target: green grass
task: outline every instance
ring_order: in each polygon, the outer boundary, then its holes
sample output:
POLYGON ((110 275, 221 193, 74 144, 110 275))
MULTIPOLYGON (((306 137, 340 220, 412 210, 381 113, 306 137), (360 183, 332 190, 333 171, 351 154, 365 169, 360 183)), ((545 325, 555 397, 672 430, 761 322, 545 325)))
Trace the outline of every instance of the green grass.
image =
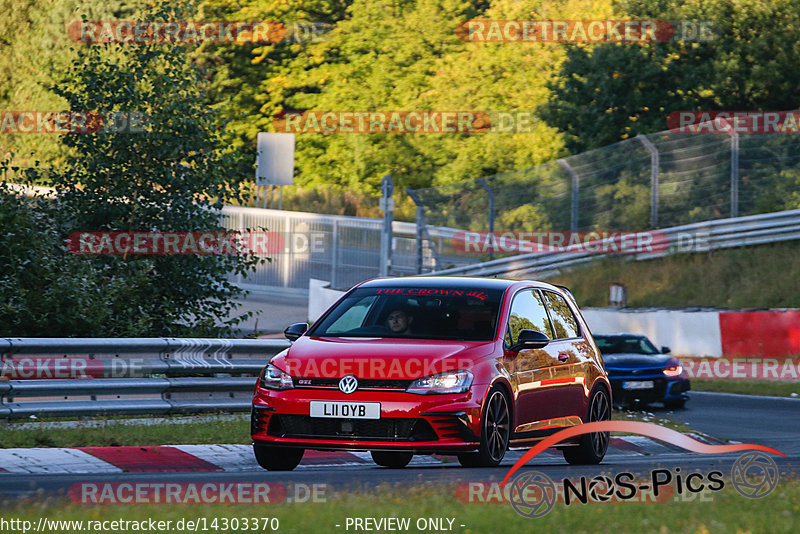
POLYGON ((800 289, 800 241, 782 243, 701 253, 681 254, 645 261, 630 261, 623 257, 600 260, 548 278, 548 282, 570 286, 580 306, 608 306, 609 283, 616 282, 628 285, 628 307, 669 306, 698 306, 732 308, 795 307, 800 289))
POLYGON ((162 423, 148 426, 142 425, 123 425, 111 421, 105 427, 99 428, 54 429, 36 428, 34 422, 31 429, 7 429, 0 426, 0 448, 35 447, 123 446, 129 445, 136 446, 185 444, 250 444, 249 420, 234 420, 197 423, 176 424, 162 423))
MULTIPOLYGON (((698 432, 684 423, 675 421, 667 417, 661 417, 645 411, 629 410, 614 410, 612 413, 612 420, 617 421, 632 421, 652 423, 680 432, 685 433, 698 432)), ((614 435, 623 435, 619 433, 614 433, 614 435)))
MULTIPOLYGON (((110 420, 106 426, 99 428, 54 429, 50 428, 35 428, 36 423, 30 423, 31 428, 15 429, 4 428, 0 424, 0 448, 57 447, 105 446, 134 446, 192 444, 250 444, 249 420, 203 422, 199 423, 171 424, 167 422, 147 426, 143 425, 123 425, 110 420)), ((626 411, 628 412, 613 411, 613 419, 619 420, 652 422, 682 432, 691 432, 692 428, 666 418, 656 417, 645 412, 626 411)))
POLYGON ((696 391, 717 392, 732 393, 750 395, 759 395, 781 397, 791 397, 792 392, 800 396, 800 381, 758 380, 710 379, 691 379, 692 390, 696 391))
MULTIPOLYGON (((797 531, 797 522, 800 515, 800 485, 795 481, 782 481, 772 493, 760 499, 746 499, 726 484, 724 490, 712 493, 709 502, 675 500, 664 503, 598 503, 565 505, 557 503, 546 517, 529 518, 518 515, 508 503, 468 503, 457 499, 454 486, 421 484, 413 487, 382 487, 376 490, 335 493, 329 487, 327 502, 248 505, 158 505, 90 506, 46 500, 30 503, 6 503, 0 517, 28 520, 36 524, 40 517, 63 520, 97 520, 134 519, 172 520, 206 518, 209 525, 214 518, 274 517, 280 519, 279 531, 285 533, 346 533, 360 532, 345 527, 347 518, 409 517, 412 527, 405 532, 421 532, 414 526, 418 518, 453 518, 453 533, 484 534, 518 532, 566 532, 573 534, 612 532, 616 534, 664 533, 792 533, 797 531)), ((63 531, 52 529, 51 534, 59 534, 63 531)), ((232 529, 218 532, 245 532, 232 529)), ((273 532, 259 528, 258 532, 273 532)))

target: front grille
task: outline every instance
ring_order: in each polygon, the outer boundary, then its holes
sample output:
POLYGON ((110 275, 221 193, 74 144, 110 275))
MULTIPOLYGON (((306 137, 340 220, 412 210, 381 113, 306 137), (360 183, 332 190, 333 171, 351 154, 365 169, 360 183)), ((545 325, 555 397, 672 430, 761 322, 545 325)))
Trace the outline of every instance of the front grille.
POLYGON ((264 431, 268 426, 270 414, 273 410, 270 408, 260 408, 255 406, 251 408, 251 436, 264 431))
POLYGON ((609 375, 612 379, 620 377, 643 377, 649 375, 659 375, 663 374, 663 367, 659 368, 649 369, 642 368, 630 369, 607 369, 609 375))
POLYGON ((450 414, 448 413, 435 415, 430 417, 430 421, 437 435, 442 439, 453 438, 457 438, 469 442, 476 441, 477 439, 470 429, 467 420, 466 416, 463 412, 450 414))
MULTIPOLYGON (((405 391, 412 382, 412 380, 393 379, 376 379, 358 378, 358 390, 400 390, 405 391)), ((308 388, 321 389, 338 389, 340 378, 297 377, 293 379, 294 387, 300 389, 308 388)))
POLYGON ((652 380, 655 386, 651 389, 627 390, 622 388, 622 380, 611 380, 612 390, 612 396, 615 401, 620 400, 631 400, 638 399, 644 401, 657 401, 664 397, 666 390, 666 380, 663 378, 646 378, 643 380, 652 380))
POLYGON ((334 418, 315 418, 305 415, 292 415, 282 414, 272 416, 268 429, 268 434, 276 437, 354 440, 389 441, 436 441, 437 437, 430 425, 424 419, 402 418, 383 418, 374 420, 334 418))

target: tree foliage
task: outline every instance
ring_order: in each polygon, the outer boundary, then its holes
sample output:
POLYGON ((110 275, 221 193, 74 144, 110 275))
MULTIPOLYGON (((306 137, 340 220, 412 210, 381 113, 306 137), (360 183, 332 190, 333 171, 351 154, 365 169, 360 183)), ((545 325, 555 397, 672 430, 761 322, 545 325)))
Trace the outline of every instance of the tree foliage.
MULTIPOLYGON (((234 306, 233 299, 243 292, 228 280, 229 274, 244 274, 259 260, 254 256, 222 255, 111 255, 72 257, 53 238, 54 231, 62 241, 73 232, 121 231, 126 232, 191 232, 222 231, 218 210, 225 204, 241 200, 231 155, 221 148, 212 111, 204 104, 203 81, 184 47, 145 43, 89 45, 79 48, 67 72, 49 89, 67 103, 68 109, 97 111, 107 118, 118 112, 123 117, 146 116, 142 127, 112 128, 107 119, 103 129, 93 133, 64 134, 62 142, 71 154, 63 165, 49 169, 48 180, 57 193, 58 218, 37 213, 35 207, 10 202, 8 228, 23 227, 19 240, 36 220, 41 220, 46 240, 33 242, 28 249, 15 238, 16 257, 34 257, 42 248, 53 247, 43 255, 40 268, 51 275, 37 279, 22 271, 28 263, 12 262, 18 269, 9 275, 22 285, 17 293, 35 295, 36 283, 44 284, 65 271, 68 281, 86 293, 87 305, 104 311, 88 310, 97 320, 75 321, 69 331, 72 335, 135 336, 219 335, 227 333, 244 317, 227 319, 234 306), (58 258, 66 258, 64 268, 48 268, 58 258)), ((186 14, 162 4, 141 14, 144 20, 178 20, 186 14)), ((44 301, 33 299, 23 304, 32 315, 45 313, 44 301)), ((33 167, 26 174, 32 182, 40 178, 40 167, 33 167)), ((38 322, 29 328, 50 332, 51 324, 38 322)), ((80 313, 86 306, 74 306, 70 314, 80 313)))

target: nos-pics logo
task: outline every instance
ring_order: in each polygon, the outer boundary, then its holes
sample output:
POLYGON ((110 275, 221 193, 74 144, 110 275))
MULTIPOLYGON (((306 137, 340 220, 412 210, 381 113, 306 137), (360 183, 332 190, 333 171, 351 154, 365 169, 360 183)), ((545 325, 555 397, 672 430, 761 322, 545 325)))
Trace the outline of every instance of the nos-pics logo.
POLYGON ((623 502, 635 498, 638 492, 651 490, 658 497, 659 488, 669 486, 673 493, 697 493, 705 490, 716 491, 722 490, 725 484, 720 471, 712 471, 707 474, 695 473, 681 473, 679 467, 673 470, 657 469, 650 472, 650 479, 633 484, 634 476, 631 472, 619 473, 613 478, 606 476, 598 476, 588 480, 583 476, 577 485, 569 479, 562 479, 558 485, 546 474, 536 471, 519 471, 527 462, 546 449, 574 436, 596 432, 625 432, 645 435, 702 454, 715 454, 746 450, 733 464, 730 475, 730 483, 743 497, 757 499, 770 494, 777 486, 779 475, 778 466, 765 452, 786 456, 778 450, 756 444, 741 444, 713 445, 701 442, 679 432, 649 423, 621 421, 597 421, 564 429, 544 439, 521 457, 509 471, 502 482, 507 488, 509 501, 516 512, 526 517, 534 518, 546 515, 559 499, 568 505, 577 500, 585 505, 590 499, 596 502, 606 502, 612 499, 623 502))

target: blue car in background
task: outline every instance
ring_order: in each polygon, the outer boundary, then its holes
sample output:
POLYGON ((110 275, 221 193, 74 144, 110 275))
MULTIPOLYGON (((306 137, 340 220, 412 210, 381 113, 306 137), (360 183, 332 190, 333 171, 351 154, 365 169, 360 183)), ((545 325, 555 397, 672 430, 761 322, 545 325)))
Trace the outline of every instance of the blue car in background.
POLYGON ((626 334, 594 334, 594 339, 601 353, 612 387, 612 397, 616 405, 645 405, 655 402, 662 402, 666 408, 682 408, 689 398, 690 382, 687 374, 677 359, 669 355, 670 349, 662 346, 660 351, 644 335, 626 334))

